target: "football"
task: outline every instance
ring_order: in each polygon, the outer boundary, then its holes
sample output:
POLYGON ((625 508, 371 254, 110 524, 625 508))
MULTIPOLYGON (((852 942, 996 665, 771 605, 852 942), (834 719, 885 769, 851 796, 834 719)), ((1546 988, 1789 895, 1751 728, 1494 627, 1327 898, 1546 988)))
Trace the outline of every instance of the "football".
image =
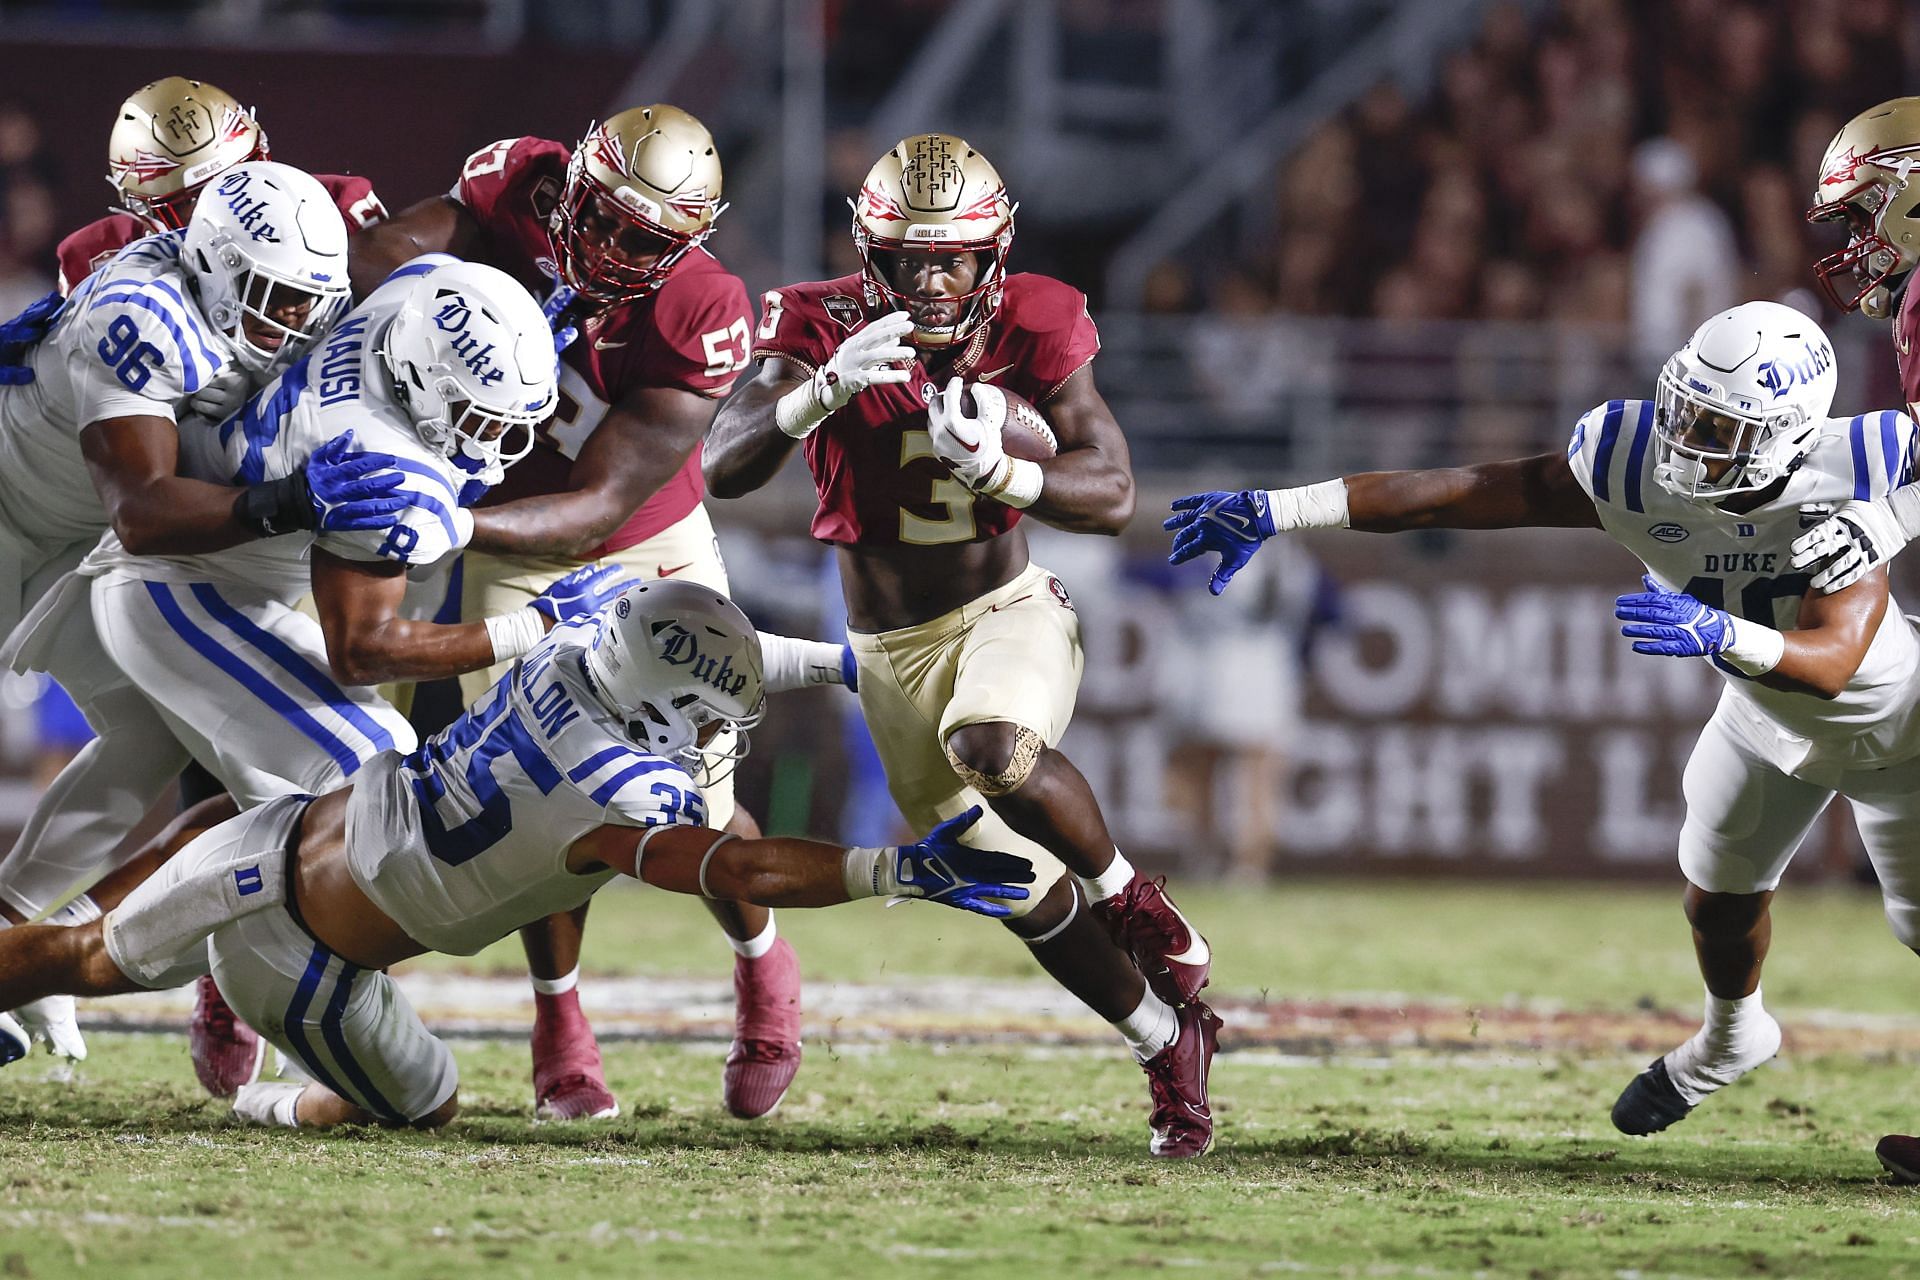
MULTIPOLYGON (((1008 457, 1031 461, 1040 461, 1054 457, 1057 452, 1057 440, 1049 423, 1039 409, 1023 397, 1005 388, 994 387, 1006 400, 1006 415, 1001 434, 1002 447, 1008 457)), ((974 394, 975 383, 967 383, 964 408, 970 413, 980 412, 974 394)))

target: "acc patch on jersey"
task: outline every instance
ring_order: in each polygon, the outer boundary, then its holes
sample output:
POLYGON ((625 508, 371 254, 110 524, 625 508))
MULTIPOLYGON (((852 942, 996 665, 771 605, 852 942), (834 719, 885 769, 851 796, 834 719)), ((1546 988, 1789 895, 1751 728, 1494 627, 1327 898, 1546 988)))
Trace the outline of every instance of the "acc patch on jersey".
POLYGON ((1683 525, 1672 522, 1663 522, 1648 528, 1649 535, 1664 543, 1677 543, 1689 537, 1689 531, 1683 525))

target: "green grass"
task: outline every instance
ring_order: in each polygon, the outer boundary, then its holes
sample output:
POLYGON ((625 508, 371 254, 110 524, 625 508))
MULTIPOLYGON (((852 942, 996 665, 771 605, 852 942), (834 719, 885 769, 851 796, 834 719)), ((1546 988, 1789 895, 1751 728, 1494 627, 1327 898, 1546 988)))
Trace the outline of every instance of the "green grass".
MULTIPOLYGON (((1144 1085, 1121 1051, 812 1045, 795 1092, 771 1120, 741 1125, 718 1110, 718 1046, 626 1043, 607 1046, 608 1073, 628 1112, 609 1126, 529 1124, 524 1046, 506 1042, 458 1042, 465 1115, 441 1136, 363 1131, 311 1136, 237 1128, 196 1090, 177 1038, 96 1033, 79 1081, 59 1084, 40 1063, 0 1073, 0 1277, 298 1274, 341 1277, 594 1276, 804 1277, 1117 1275, 1153 1268, 1234 1276, 1296 1273, 1365 1276, 1920 1276, 1920 1198, 1881 1179, 1870 1149, 1882 1132, 1920 1127, 1914 1063, 1889 1054, 1792 1058, 1748 1077, 1658 1139, 1623 1139, 1607 1123, 1612 1097, 1644 1060, 1625 1052, 1300 1061, 1255 1051, 1221 1056, 1213 1080, 1221 1141, 1204 1162, 1170 1167, 1144 1158, 1144 1085)), ((1372 991, 1487 1005, 1513 996, 1602 1009, 1696 1006, 1698 987, 1675 892, 1580 886, 1313 882, 1261 893, 1183 888, 1180 899, 1217 944, 1217 987, 1236 995, 1310 996, 1372 991)), ((1774 1007, 1914 1014, 1920 966, 1889 938, 1870 895, 1789 890, 1781 898, 1767 991, 1774 1007)), ((1021 977, 1033 968, 995 927, 923 909, 783 913, 811 981, 952 972, 1021 977)), ((589 928, 589 967, 622 972, 724 975, 726 956, 697 905, 627 889, 604 896, 589 928)), ((518 969, 511 946, 464 965, 518 969)))

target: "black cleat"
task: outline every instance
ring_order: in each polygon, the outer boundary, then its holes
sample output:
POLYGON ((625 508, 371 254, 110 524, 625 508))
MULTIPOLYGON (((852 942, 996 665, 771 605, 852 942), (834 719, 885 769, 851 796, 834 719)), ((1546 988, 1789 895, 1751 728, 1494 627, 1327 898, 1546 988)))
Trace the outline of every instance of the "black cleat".
POLYGON ((1911 1185, 1920 1184, 1920 1137, 1901 1135, 1889 1135, 1882 1138, 1876 1148, 1876 1154, 1884 1168, 1893 1176, 1894 1183, 1898 1185, 1911 1185))
POLYGON ((1643 1136, 1660 1132, 1686 1117, 1693 1108, 1680 1094, 1670 1079, 1662 1057, 1656 1059, 1629 1083, 1614 1104, 1611 1115, 1612 1123, 1621 1133, 1643 1136))

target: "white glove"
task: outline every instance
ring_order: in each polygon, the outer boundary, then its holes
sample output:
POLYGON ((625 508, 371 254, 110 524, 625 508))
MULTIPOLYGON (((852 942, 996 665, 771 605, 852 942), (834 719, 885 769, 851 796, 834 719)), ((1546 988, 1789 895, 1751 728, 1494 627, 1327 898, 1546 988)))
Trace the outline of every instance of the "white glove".
POLYGON ((251 382, 243 369, 229 368, 204 384, 188 398, 188 406, 192 413, 216 424, 223 422, 240 408, 253 390, 251 382))
POLYGON ((975 384, 973 391, 977 414, 969 416, 960 401, 965 389, 962 378, 956 376, 930 401, 928 411, 929 430, 933 451, 969 489, 979 490, 997 476, 1005 459, 1001 436, 1006 416, 1006 399, 999 389, 989 384, 975 384))
POLYGON ((74 998, 70 995, 55 995, 28 1002, 12 1012, 33 1041, 44 1043, 49 1053, 76 1062, 87 1058, 87 1048, 77 1024, 74 998))
POLYGON ((876 385, 907 383, 915 353, 903 340, 914 326, 906 312, 897 310, 874 321, 848 338, 804 385, 785 394, 776 406, 776 422, 784 433, 796 439, 804 438, 826 417, 846 405, 858 393, 876 385))
POLYGON ((1820 566, 1810 581, 1813 588, 1831 594, 1849 586, 1896 555, 1910 539, 1888 503, 1853 500, 1842 504, 1833 515, 1799 537, 1790 545, 1792 567, 1805 570, 1820 566))

